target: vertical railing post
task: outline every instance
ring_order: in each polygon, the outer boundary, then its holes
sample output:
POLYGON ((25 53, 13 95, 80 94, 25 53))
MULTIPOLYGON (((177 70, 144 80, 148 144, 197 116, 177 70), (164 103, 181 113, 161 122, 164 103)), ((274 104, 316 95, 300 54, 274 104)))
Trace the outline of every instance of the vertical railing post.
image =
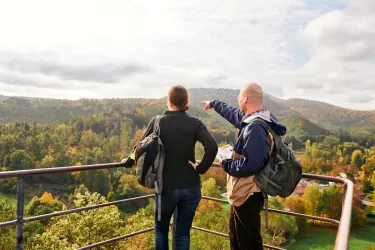
POLYGON ((173 218, 172 231, 172 250, 176 250, 176 233, 177 217, 178 212, 177 208, 176 208, 173 214, 173 218))
POLYGON ((19 176, 18 178, 17 197, 17 215, 16 234, 16 249, 18 250, 22 250, 23 227, 24 204, 24 176, 19 176))
MULTIPOLYGON (((347 189, 347 184, 344 184, 343 186, 342 201, 342 209, 344 206, 344 202, 347 189)), ((341 212, 342 214, 342 211, 341 212)))

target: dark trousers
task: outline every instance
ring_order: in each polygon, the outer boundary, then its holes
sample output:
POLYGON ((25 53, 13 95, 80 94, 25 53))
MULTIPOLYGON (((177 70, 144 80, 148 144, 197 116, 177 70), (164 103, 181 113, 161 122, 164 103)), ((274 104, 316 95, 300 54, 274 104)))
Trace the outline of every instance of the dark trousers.
POLYGON ((245 203, 238 207, 231 206, 230 214, 229 227, 229 234, 231 250, 254 250, 263 249, 262 242, 262 238, 260 232, 261 222, 260 213, 263 207, 264 203, 263 193, 256 193, 251 195, 245 203))
MULTIPOLYGON (((177 207, 176 236, 176 250, 190 250, 190 231, 195 212, 201 199, 201 190, 199 186, 190 188, 173 190, 163 190, 161 197, 161 221, 157 221, 157 206, 155 206, 155 250, 168 250, 168 234, 170 225, 170 221, 174 211, 177 207)), ((155 203, 157 205, 157 195, 155 203)))

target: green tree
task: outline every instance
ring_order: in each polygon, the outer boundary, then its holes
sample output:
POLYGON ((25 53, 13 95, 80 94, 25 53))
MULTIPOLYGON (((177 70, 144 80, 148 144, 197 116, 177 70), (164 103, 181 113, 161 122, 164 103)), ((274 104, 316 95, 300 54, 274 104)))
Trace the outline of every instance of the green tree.
POLYGON ((25 210, 25 214, 28 216, 34 216, 41 215, 49 213, 53 213, 55 211, 61 211, 63 208, 64 204, 60 201, 56 199, 53 198, 52 194, 48 193, 49 192, 44 192, 44 194, 40 197, 33 197, 30 202, 26 205, 25 210))
POLYGON ((356 150, 352 153, 351 162, 351 163, 357 167, 358 168, 360 168, 362 166, 363 162, 362 157, 363 159, 363 155, 361 150, 356 150))
MULTIPOLYGON (((302 198, 301 197, 291 196, 287 198, 284 203, 284 207, 288 208, 290 211, 303 214, 307 212, 304 211, 306 211, 304 203, 302 198)), ((306 219, 302 218, 296 217, 296 221, 298 228, 300 231, 306 228, 307 228, 308 224, 306 219)))
POLYGON ((327 136, 323 141, 323 142, 320 143, 320 146, 323 150, 323 148, 330 149, 330 150, 336 147, 340 144, 340 139, 338 137, 330 135, 331 136, 327 136))
MULTIPOLYGON (((116 200, 120 199, 131 198, 148 194, 152 193, 151 189, 148 189, 141 186, 137 181, 135 176, 133 175, 124 174, 120 179, 117 189, 116 200)), ((119 205, 120 208, 128 212, 134 212, 138 210, 139 208, 144 207, 149 203, 145 200, 139 200, 141 201, 137 201, 127 204, 129 203, 119 205)))
POLYGON ((318 184, 314 184, 310 186, 307 186, 303 195, 302 198, 304 202, 307 214, 314 215, 319 215, 319 212, 318 207, 321 197, 321 193, 319 189, 319 185, 318 184))
POLYGON ((321 199, 318 205, 318 211, 323 214, 330 218, 339 220, 341 215, 342 203, 342 195, 341 191, 338 187, 334 185, 324 190, 322 194, 321 199))
MULTIPOLYGON (((106 207, 90 210, 79 213, 75 213, 64 216, 54 217, 52 220, 50 227, 48 227, 44 233, 35 235, 27 242, 27 247, 30 249, 73 249, 85 246, 121 235, 124 232, 120 229, 124 226, 124 223, 120 216, 120 211, 115 205, 106 207)), ((77 208, 106 203, 106 199, 98 193, 92 193, 86 192, 84 195, 78 192, 73 198, 74 208, 77 208)), ((120 243, 113 243, 103 247, 103 249, 113 249, 120 243)))
MULTIPOLYGON (((285 215, 274 213, 269 213, 269 219, 268 228, 267 232, 262 234, 264 243, 276 246, 282 245, 288 242, 290 245, 293 241, 294 236, 298 233, 298 227, 296 222, 296 218, 292 216, 285 215)), ((263 228, 261 232, 266 232, 263 228)))
MULTIPOLYGON (((1 234, 0 241, 0 249, 9 249, 10 246, 14 246, 15 244, 15 232, 14 227, 0 227, 0 236, 1 234)), ((15 209, 16 209, 14 205, 10 203, 5 200, 0 200, 0 221, 3 222, 13 220, 15 219, 15 209)))
POLYGON ((375 191, 375 171, 373 171, 371 179, 371 183, 375 191))
POLYGON ((123 158, 129 155, 132 148, 131 142, 133 137, 132 134, 133 134, 133 130, 131 126, 127 123, 121 127, 122 133, 121 131, 120 139, 121 157, 123 158))
POLYGON ((210 178, 206 180, 202 183, 202 195, 207 196, 213 197, 216 198, 220 198, 220 192, 218 189, 216 184, 216 180, 214 178, 210 178))
MULTIPOLYGON (((206 212, 198 217, 196 216, 193 222, 193 225, 201 228, 205 228, 211 230, 228 234, 228 226, 229 214, 222 206, 218 206, 213 210, 206 210, 206 212)), ((226 249, 230 248, 228 239, 221 237, 222 236, 210 235, 208 237, 207 233, 195 230, 191 230, 191 249, 204 250, 226 249)))
POLYGON ((308 139, 305 144, 305 148, 308 149, 311 147, 311 141, 308 139))
POLYGON ((18 170, 33 169, 35 166, 35 164, 31 157, 29 156, 25 150, 15 150, 10 156, 10 163, 9 170, 18 170))
MULTIPOLYGON (((141 230, 154 227, 154 199, 149 199, 149 205, 143 208, 140 208, 134 215, 130 216, 126 219, 126 226, 122 229, 122 234, 126 234, 135 232, 141 230)), ((138 250, 141 249, 150 250, 154 249, 154 232, 150 232, 141 235, 135 236, 130 238, 125 241, 120 241, 120 249, 138 250)))
POLYGON ((365 164, 368 170, 368 171, 373 172, 371 171, 375 171, 375 154, 370 156, 366 159, 366 163, 365 164))
POLYGON ((84 185, 92 192, 97 192, 103 195, 107 195, 111 188, 110 176, 107 169, 100 169, 98 170, 93 170, 81 172, 81 174, 80 178, 84 185))
POLYGON ((113 191, 110 191, 107 196, 107 200, 110 202, 114 201, 115 199, 115 195, 113 191))

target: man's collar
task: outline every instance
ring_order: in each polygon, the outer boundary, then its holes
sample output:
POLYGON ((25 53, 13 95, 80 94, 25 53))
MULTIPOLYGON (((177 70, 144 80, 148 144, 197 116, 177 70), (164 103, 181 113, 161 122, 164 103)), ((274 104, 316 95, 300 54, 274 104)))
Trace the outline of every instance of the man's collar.
POLYGON ((257 111, 252 113, 245 117, 243 121, 241 122, 249 124, 252 120, 256 118, 260 118, 266 121, 271 122, 271 115, 269 111, 267 110, 259 110, 257 111))
POLYGON ((266 111, 263 109, 259 109, 261 110, 258 110, 246 115, 245 118, 249 117, 259 112, 266 111))

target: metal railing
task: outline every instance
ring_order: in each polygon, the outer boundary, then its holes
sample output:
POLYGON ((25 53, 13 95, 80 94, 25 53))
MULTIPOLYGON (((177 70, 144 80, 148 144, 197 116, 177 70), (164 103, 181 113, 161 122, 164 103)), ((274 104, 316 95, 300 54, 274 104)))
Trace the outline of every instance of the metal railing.
MULTIPOLYGON (((18 178, 17 189, 17 219, 12 221, 0 222, 0 227, 4 227, 16 225, 16 250, 22 249, 23 231, 23 224, 27 222, 45 219, 68 214, 80 212, 102 207, 140 200, 154 197, 154 195, 148 195, 105 203, 86 207, 73 209, 36 216, 24 218, 24 177, 27 176, 47 174, 73 172, 123 167, 125 163, 112 163, 108 164, 101 164, 52 168, 0 172, 0 178, 18 178)), ((341 217, 339 221, 332 219, 291 212, 282 210, 272 209, 268 209, 268 211, 283 214, 321 221, 333 223, 338 225, 338 232, 336 238, 334 250, 344 250, 348 249, 349 236, 353 193, 353 184, 350 180, 334 177, 309 174, 304 173, 303 178, 315 180, 320 180, 340 183, 345 185, 345 192, 341 217)), ((148 228, 143 230, 132 233, 100 242, 87 246, 79 248, 79 250, 87 249, 111 243, 137 235, 154 230, 154 228, 148 228)), ((193 226, 193 229, 229 238, 227 234, 193 226)), ((204 196, 201 198, 223 203, 229 202, 218 199, 204 196)), ((283 249, 281 248, 265 244, 264 247, 271 249, 283 249)), ((175 225, 173 221, 172 229, 173 239, 175 234, 175 225)), ((219 166, 219 163, 213 163, 213 166, 219 166)), ((174 220, 175 222, 176 213, 174 213, 174 220)), ((174 249, 174 244, 172 244, 174 249)))

